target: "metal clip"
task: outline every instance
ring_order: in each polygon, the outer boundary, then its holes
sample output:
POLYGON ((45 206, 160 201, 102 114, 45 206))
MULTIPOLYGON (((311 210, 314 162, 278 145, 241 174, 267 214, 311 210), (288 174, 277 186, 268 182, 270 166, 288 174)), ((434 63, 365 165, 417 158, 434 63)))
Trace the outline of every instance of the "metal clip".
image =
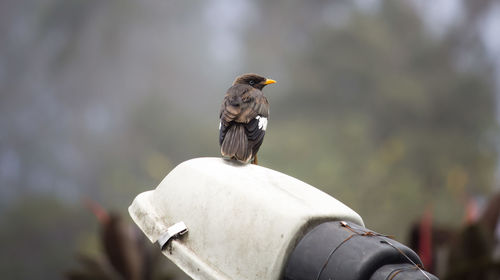
POLYGON ((188 229, 185 224, 181 221, 169 227, 164 235, 163 235, 158 239, 158 243, 162 249, 160 250, 164 250, 171 239, 177 238, 182 235, 183 235, 188 232, 188 229))

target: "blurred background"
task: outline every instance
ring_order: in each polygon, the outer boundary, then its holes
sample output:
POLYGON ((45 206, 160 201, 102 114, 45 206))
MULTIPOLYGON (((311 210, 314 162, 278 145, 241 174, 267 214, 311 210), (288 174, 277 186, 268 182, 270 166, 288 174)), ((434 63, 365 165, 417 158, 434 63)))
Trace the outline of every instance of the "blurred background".
MULTIPOLYGON (((112 212, 133 228, 126 209, 137 194, 155 187, 176 164, 195 157, 218 156, 218 113, 223 96, 237 74, 256 72, 279 82, 264 89, 271 106, 270 123, 259 156, 260 164, 298 178, 336 197, 361 215, 367 227, 420 248, 437 275, 445 277, 447 257, 426 256, 421 236, 439 229, 450 236, 459 236, 467 226, 479 224, 486 211, 490 216, 485 244, 494 244, 498 213, 491 198, 500 190, 498 155, 500 136, 498 132, 500 84, 500 2, 492 0, 469 1, 459 0, 372 0, 302 1, 198 0, 190 1, 4 0, 0 2, 0 248, 0 271, 5 279, 64 279, 114 260, 105 249, 106 224, 112 212)), ((159 279, 187 279, 167 262, 160 265, 159 279)))

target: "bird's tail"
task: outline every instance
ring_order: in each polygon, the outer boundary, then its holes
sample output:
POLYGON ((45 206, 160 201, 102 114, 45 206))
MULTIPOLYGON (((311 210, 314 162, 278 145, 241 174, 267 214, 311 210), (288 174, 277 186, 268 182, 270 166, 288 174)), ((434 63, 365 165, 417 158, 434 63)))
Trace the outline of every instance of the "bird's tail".
POLYGON ((240 161, 247 162, 251 159, 252 154, 248 144, 248 141, 244 126, 241 124, 233 124, 229 129, 222 143, 221 148, 221 154, 225 157, 231 158, 235 158, 240 161))

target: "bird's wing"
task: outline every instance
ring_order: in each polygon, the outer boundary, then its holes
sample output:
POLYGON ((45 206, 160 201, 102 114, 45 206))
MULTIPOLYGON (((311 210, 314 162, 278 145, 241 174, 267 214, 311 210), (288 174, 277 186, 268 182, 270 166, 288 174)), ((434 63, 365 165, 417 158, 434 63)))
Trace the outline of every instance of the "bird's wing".
POLYGON ((236 121, 241 114, 243 109, 244 109, 243 105, 243 96, 246 96, 248 91, 252 89, 248 86, 236 85, 229 88, 225 96, 221 107, 219 116, 223 124, 227 124, 232 121, 236 121))
POLYGON ((242 107, 240 106, 242 101, 241 96, 250 89, 248 87, 240 86, 232 86, 227 91, 220 109, 219 116, 220 120, 219 129, 219 144, 222 146, 225 137, 229 130, 231 122, 235 121, 241 113, 242 107))
POLYGON ((249 121, 245 126, 245 130, 248 140, 252 155, 252 158, 254 158, 258 151, 262 143, 264 138, 267 125, 267 119, 269 115, 269 105, 266 97, 261 94, 254 98, 255 99, 253 103, 251 113, 248 117, 249 121))
POLYGON ((261 94, 256 97, 255 96, 255 100, 253 104, 253 110, 251 111, 255 112, 255 117, 254 115, 253 118, 250 119, 253 119, 257 116, 268 118, 269 114, 269 104, 267 98, 263 95, 261 94))
POLYGON ((243 103, 241 107, 241 112, 236 119, 237 122, 244 123, 249 123, 253 120, 259 116, 267 118, 269 114, 269 106, 268 102, 266 98, 261 91, 255 89, 249 91, 242 96, 243 103))
POLYGON ((232 121, 240 123, 247 123, 259 116, 268 117, 269 113, 269 105, 267 100, 260 90, 251 87, 247 85, 234 85, 227 92, 221 107, 219 116, 222 122, 227 124, 232 121))

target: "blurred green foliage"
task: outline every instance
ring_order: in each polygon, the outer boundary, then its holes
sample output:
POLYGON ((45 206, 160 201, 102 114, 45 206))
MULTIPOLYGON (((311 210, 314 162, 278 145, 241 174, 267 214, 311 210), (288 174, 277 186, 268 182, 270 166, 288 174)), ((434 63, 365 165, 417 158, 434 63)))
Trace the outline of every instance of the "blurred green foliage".
POLYGON ((405 241, 408 225, 430 206, 438 223, 457 226, 462 222, 464 200, 470 194, 488 195, 492 190, 497 160, 498 131, 495 116, 496 97, 492 72, 494 67, 477 35, 482 17, 488 13, 493 1, 466 2, 461 20, 439 36, 433 36, 424 23, 423 14, 408 1, 382 1, 366 10, 353 1, 228 1, 188 2, 78 1, 44 0, 33 6, 26 1, 6 1, 0 5, 0 37, 5 44, 0 44, 0 240, 3 249, 0 255, 0 271, 13 279, 54 278, 73 264, 76 251, 96 255, 99 249, 96 239, 97 223, 79 202, 81 196, 93 197, 106 207, 124 214, 132 199, 140 192, 154 188, 171 169, 184 160, 204 156, 220 156, 217 141, 218 110, 224 93, 236 75, 246 72, 258 72, 279 82, 263 90, 271 103, 270 123, 259 157, 261 165, 286 173, 321 189, 342 201, 360 214, 368 227, 405 241), (223 56, 219 57, 210 50, 212 42, 223 56), (229 56, 231 41, 236 52, 229 56))
POLYGON ((86 243, 90 232, 97 229, 92 222, 92 217, 76 207, 69 206, 56 199, 42 196, 29 196, 22 199, 7 211, 3 212, 0 221, 0 236, 2 251, 0 255, 0 270, 7 279, 37 279, 41 278, 54 279, 60 278, 65 270, 75 262, 71 256, 85 241, 86 249, 90 251, 96 247, 93 242, 86 243))
POLYGON ((271 154, 269 166, 288 164, 287 172, 293 174, 341 199, 360 213, 368 225, 403 238, 408 225, 426 207, 435 205, 437 220, 458 225, 467 194, 488 193, 493 184, 496 155, 495 139, 497 132, 495 117, 495 95, 487 65, 479 72, 462 71, 454 65, 452 47, 444 41, 435 41, 427 35, 414 11, 394 1, 387 1, 378 13, 370 15, 355 12, 350 21, 342 29, 324 28, 310 34, 311 46, 300 54, 289 58, 288 62, 301 67, 291 67, 288 77, 296 82, 284 100, 272 104, 277 111, 274 115, 287 116, 272 123, 263 151, 271 154))

